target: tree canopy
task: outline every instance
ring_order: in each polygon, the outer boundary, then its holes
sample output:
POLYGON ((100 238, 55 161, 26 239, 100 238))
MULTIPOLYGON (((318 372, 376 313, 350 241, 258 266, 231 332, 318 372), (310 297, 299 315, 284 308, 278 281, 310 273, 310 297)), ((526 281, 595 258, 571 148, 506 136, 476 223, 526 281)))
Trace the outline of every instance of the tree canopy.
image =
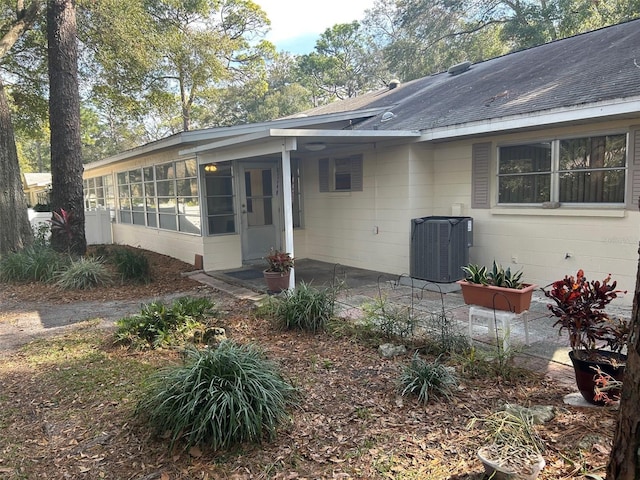
MULTIPOLYGON (((300 56, 278 51, 264 37, 271 23, 257 0, 77 0, 83 161, 92 161, 183 130, 269 120, 337 100, 356 96, 386 85, 392 78, 407 81, 444 70, 466 59, 475 62, 640 16, 640 0, 612 0, 607 2, 588 0, 375 0, 362 20, 332 26, 320 35, 312 52, 300 56)), ((0 78, 5 82, 16 131, 21 167, 24 171, 49 170, 46 53, 42 14, 34 19, 32 28, 19 37, 10 53, 0 56, 0 78)), ((6 35, 23 1, 0 0, 0 34, 6 35)), ((32 1, 25 9, 44 2, 32 1)))

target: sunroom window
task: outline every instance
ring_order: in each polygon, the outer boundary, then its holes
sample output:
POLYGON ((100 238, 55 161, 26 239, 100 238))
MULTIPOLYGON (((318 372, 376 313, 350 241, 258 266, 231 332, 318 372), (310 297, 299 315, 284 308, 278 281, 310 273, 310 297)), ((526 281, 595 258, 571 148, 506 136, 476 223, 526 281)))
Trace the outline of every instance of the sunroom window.
POLYGON ((611 135, 566 139, 500 147, 498 166, 498 204, 540 204, 546 202, 559 202, 565 204, 623 204, 625 199, 626 151, 626 134, 611 135))

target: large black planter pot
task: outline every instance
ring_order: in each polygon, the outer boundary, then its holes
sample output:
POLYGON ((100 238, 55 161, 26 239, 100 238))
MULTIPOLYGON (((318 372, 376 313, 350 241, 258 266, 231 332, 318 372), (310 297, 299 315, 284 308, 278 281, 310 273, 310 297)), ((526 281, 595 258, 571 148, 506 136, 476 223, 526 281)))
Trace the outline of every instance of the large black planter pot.
MULTIPOLYGON (((626 355, 616 353, 604 350, 597 350, 597 356, 601 360, 591 360, 583 358, 584 352, 580 351, 577 356, 575 351, 570 351, 569 356, 573 364, 577 386, 581 394, 586 401, 594 405, 605 405, 605 401, 598 401, 594 400, 594 389, 595 385, 594 378, 596 372, 593 367, 599 367, 601 371, 609 375, 618 381, 622 381, 623 377, 626 360, 626 355), (614 361, 615 366, 605 360, 601 359, 610 359, 614 361)), ((621 393, 614 390, 607 393, 611 396, 621 393)))

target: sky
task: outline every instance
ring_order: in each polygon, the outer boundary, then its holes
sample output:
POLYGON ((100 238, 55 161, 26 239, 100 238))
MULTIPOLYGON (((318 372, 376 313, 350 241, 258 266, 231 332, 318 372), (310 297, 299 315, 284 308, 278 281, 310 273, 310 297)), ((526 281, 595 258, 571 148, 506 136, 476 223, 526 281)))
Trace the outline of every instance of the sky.
POLYGON ((265 39, 274 43, 278 51, 286 51, 296 54, 306 54, 312 51, 320 34, 335 24, 346 23, 363 18, 365 10, 373 7, 374 0, 254 0, 266 13, 271 22, 271 30, 265 39))

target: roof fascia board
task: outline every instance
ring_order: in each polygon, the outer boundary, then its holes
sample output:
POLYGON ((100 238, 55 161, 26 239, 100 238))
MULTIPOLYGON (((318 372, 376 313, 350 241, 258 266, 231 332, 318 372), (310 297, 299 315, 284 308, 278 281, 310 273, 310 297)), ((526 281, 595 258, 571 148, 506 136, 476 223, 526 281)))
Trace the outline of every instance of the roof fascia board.
MULTIPOLYGON (((298 129, 293 130, 285 129, 272 129, 255 133, 226 139, 192 148, 179 151, 179 155, 190 155, 241 144, 270 137, 275 138, 282 137, 286 138, 307 137, 346 138, 369 138, 392 139, 403 137, 411 137, 418 138, 421 136, 419 131, 395 131, 359 130, 332 130, 298 129)), ((295 150, 297 146, 286 149, 290 150, 295 150)))
POLYGON ((295 139, 290 139, 274 138, 267 141, 249 145, 241 145, 236 148, 227 148, 223 149, 219 148, 211 149, 207 149, 208 151, 198 154, 198 163, 200 164, 221 162, 273 154, 279 154, 285 150, 295 150, 297 147, 295 139))
POLYGON ((269 137, 269 130, 263 130, 259 132, 228 138, 195 147, 178 151, 180 155, 190 155, 214 149, 218 149, 240 144, 269 137))
POLYGON ((183 132, 185 142, 195 142, 210 139, 242 135, 267 130, 271 127, 285 128, 302 127, 306 125, 322 124, 354 119, 355 118, 372 117, 388 108, 374 108, 311 116, 303 116, 290 118, 271 120, 273 121, 239 125, 227 127, 220 127, 208 129, 183 132))
POLYGON ((563 123, 588 120, 596 120, 601 118, 631 114, 640 114, 640 96, 631 99, 603 102, 586 106, 581 106, 551 110, 538 113, 531 113, 514 116, 504 117, 469 123, 424 130, 419 141, 445 140, 465 136, 496 133, 513 130, 535 127, 540 127, 563 123))
POLYGON ((347 138, 372 137, 383 139, 391 139, 401 137, 421 137, 421 132, 416 130, 412 131, 402 130, 332 130, 306 129, 270 129, 270 135, 276 137, 316 137, 339 138, 343 137, 347 138))

